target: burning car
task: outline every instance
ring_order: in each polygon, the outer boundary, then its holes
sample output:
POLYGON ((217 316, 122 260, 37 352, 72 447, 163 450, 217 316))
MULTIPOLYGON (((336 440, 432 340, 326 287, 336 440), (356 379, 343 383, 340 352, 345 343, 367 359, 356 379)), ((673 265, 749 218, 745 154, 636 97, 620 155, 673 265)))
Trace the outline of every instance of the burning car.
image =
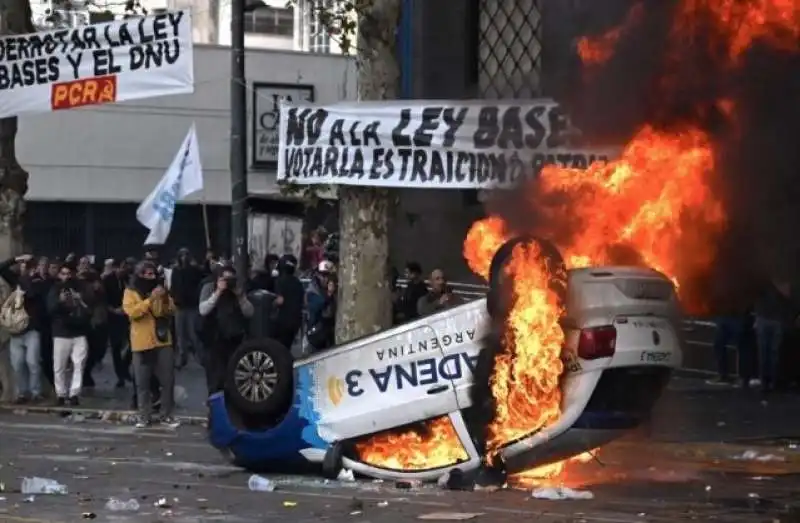
POLYGON ((609 266, 564 270, 560 255, 544 242, 516 238, 493 252, 488 296, 293 362, 287 349, 271 339, 255 340, 240 347, 232 358, 226 391, 210 396, 209 441, 243 468, 259 469, 307 463, 320 464, 326 477, 336 477, 343 467, 373 478, 432 480, 455 468, 468 472, 488 463, 513 473, 559 462, 607 443, 647 420, 671 373, 681 363, 680 310, 673 281, 650 268, 609 266), (518 371, 527 364, 545 373, 526 375, 518 371), (525 281, 530 287, 518 287, 517 281, 525 281))

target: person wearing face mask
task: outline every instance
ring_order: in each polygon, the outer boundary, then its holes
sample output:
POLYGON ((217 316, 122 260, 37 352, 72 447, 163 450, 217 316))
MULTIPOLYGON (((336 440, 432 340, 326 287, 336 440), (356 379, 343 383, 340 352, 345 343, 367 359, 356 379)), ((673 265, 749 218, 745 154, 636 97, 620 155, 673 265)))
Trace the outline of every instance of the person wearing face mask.
POLYGON ((248 291, 261 290, 269 292, 274 292, 275 280, 279 274, 277 268, 278 256, 274 254, 269 254, 265 257, 264 268, 261 270, 255 271, 254 273, 248 282, 248 291))
POLYGON ((292 255, 285 255, 280 258, 277 266, 279 274, 275 281, 275 291, 276 297, 273 303, 276 311, 274 318, 274 338, 290 350, 301 327, 305 294, 303 284, 295 274, 297 263, 296 257, 292 255))
POLYGON ((197 333, 196 326, 198 319, 198 307, 201 284, 204 278, 203 272, 194 261, 189 250, 185 248, 178 250, 177 265, 172 269, 170 293, 176 308, 175 317, 175 331, 178 356, 177 363, 178 368, 183 368, 188 362, 188 357, 191 352, 198 361, 202 361, 202 345, 197 333))
POLYGON ((151 385, 153 376, 157 377, 161 387, 161 406, 164 414, 160 424, 170 428, 175 428, 180 424, 172 417, 174 406, 174 360, 170 330, 171 317, 174 310, 174 305, 157 274, 157 267, 153 262, 143 261, 137 265, 132 284, 124 291, 122 307, 130 320, 130 343, 133 354, 133 363, 139 410, 139 418, 136 428, 146 428, 152 425, 153 406, 151 385))
POLYGON ((254 315, 254 308, 244 292, 236 286, 237 281, 235 269, 229 266, 225 266, 218 270, 218 276, 215 282, 205 284, 201 290, 198 311, 203 318, 204 326, 204 341, 207 345, 207 352, 205 368, 209 395, 223 390, 226 371, 230 357, 236 349, 244 340, 248 331, 249 319, 254 315))
POLYGON ((59 280, 50 291, 47 304, 52 326, 54 341, 54 383, 59 406, 69 405, 74 406, 79 405, 79 398, 83 384, 83 373, 88 353, 87 335, 91 326, 91 312, 83 296, 83 283, 75 278, 72 265, 66 263, 60 268, 59 280), (72 361, 72 374, 71 383, 67 387, 67 362, 72 361))
POLYGON ((334 264, 326 260, 319 263, 305 296, 307 315, 307 338, 310 344, 317 350, 329 348, 334 345, 335 337, 336 293, 337 287, 334 272, 334 264))

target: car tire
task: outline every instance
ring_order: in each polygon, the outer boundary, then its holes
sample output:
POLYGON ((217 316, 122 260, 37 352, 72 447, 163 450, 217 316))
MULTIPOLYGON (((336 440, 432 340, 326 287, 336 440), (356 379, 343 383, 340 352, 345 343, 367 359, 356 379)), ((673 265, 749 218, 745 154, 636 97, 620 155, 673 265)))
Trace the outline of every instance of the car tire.
MULTIPOLYGON (((507 305, 511 299, 512 287, 506 284, 503 271, 512 254, 514 248, 522 244, 538 244, 550 272, 554 274, 564 270, 565 266, 563 258, 555 245, 548 241, 531 236, 517 236, 508 241, 499 248, 492 259, 489 272, 489 291, 487 297, 487 307, 490 317, 500 319, 505 317, 507 305)), ((550 286, 559 296, 563 303, 566 299, 564 282, 559 282, 555 277, 550 286)))
POLYGON ((242 413, 264 419, 281 417, 291 403, 294 394, 293 371, 293 360, 288 349, 275 340, 262 338, 245 342, 237 348, 231 357, 226 375, 225 390, 226 398, 232 406, 242 413))
POLYGON ((343 468, 343 454, 344 449, 341 442, 334 442, 329 448, 324 457, 322 465, 322 474, 325 479, 336 480, 343 468))

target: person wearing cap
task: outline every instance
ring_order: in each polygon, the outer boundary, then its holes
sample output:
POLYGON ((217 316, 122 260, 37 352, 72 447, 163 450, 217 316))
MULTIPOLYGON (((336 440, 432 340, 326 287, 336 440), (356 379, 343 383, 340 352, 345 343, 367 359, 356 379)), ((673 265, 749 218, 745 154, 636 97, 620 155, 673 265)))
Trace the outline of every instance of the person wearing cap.
POLYGON ((287 349, 291 348, 301 328, 304 302, 304 287, 296 275, 297 260, 295 256, 289 254, 281 256, 277 266, 279 274, 275 281, 275 291, 276 297, 273 303, 277 310, 273 332, 275 339, 284 345, 287 349))
MULTIPOLYGON (((333 345, 334 337, 336 296, 335 291, 335 265, 327 260, 323 260, 317 266, 308 289, 305 294, 305 303, 307 314, 307 322, 306 327, 308 333, 316 332, 319 333, 313 337, 320 342, 312 342, 316 349, 328 348, 333 345)), ((311 335, 308 340, 311 341, 311 335)))

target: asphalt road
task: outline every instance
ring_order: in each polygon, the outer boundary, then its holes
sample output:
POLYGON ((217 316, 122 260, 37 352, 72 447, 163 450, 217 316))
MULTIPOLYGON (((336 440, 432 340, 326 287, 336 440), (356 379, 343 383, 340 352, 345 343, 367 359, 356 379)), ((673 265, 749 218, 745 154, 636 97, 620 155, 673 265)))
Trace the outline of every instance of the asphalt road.
POLYGON ((270 476, 279 488, 273 492, 249 492, 247 485, 249 474, 228 466, 204 441, 203 428, 186 426, 174 431, 137 432, 129 426, 87 421, 77 422, 52 416, 0 414, 0 479, 6 488, 0 495, 0 522, 72 523, 93 515, 97 521, 132 522, 261 522, 276 518, 293 521, 397 522, 415 520, 436 513, 477 513, 471 520, 490 522, 520 521, 622 523, 648 521, 706 520, 712 518, 725 522, 786 521, 794 514, 800 478, 781 474, 787 467, 745 464, 736 472, 722 472, 726 468, 698 458, 678 458, 669 451, 652 451, 656 444, 644 441, 625 443, 604 450, 600 462, 592 462, 568 473, 568 484, 592 491, 594 500, 545 501, 532 498, 530 488, 465 492, 445 490, 436 486, 402 489, 393 484, 361 480, 353 483, 327 482, 314 476, 270 476), (69 494, 27 496, 18 492, 24 475, 52 478, 67 486, 69 494), (112 512, 104 507, 111 497, 137 500, 141 508, 132 512, 112 512), (154 506, 161 499, 166 506, 154 506))

